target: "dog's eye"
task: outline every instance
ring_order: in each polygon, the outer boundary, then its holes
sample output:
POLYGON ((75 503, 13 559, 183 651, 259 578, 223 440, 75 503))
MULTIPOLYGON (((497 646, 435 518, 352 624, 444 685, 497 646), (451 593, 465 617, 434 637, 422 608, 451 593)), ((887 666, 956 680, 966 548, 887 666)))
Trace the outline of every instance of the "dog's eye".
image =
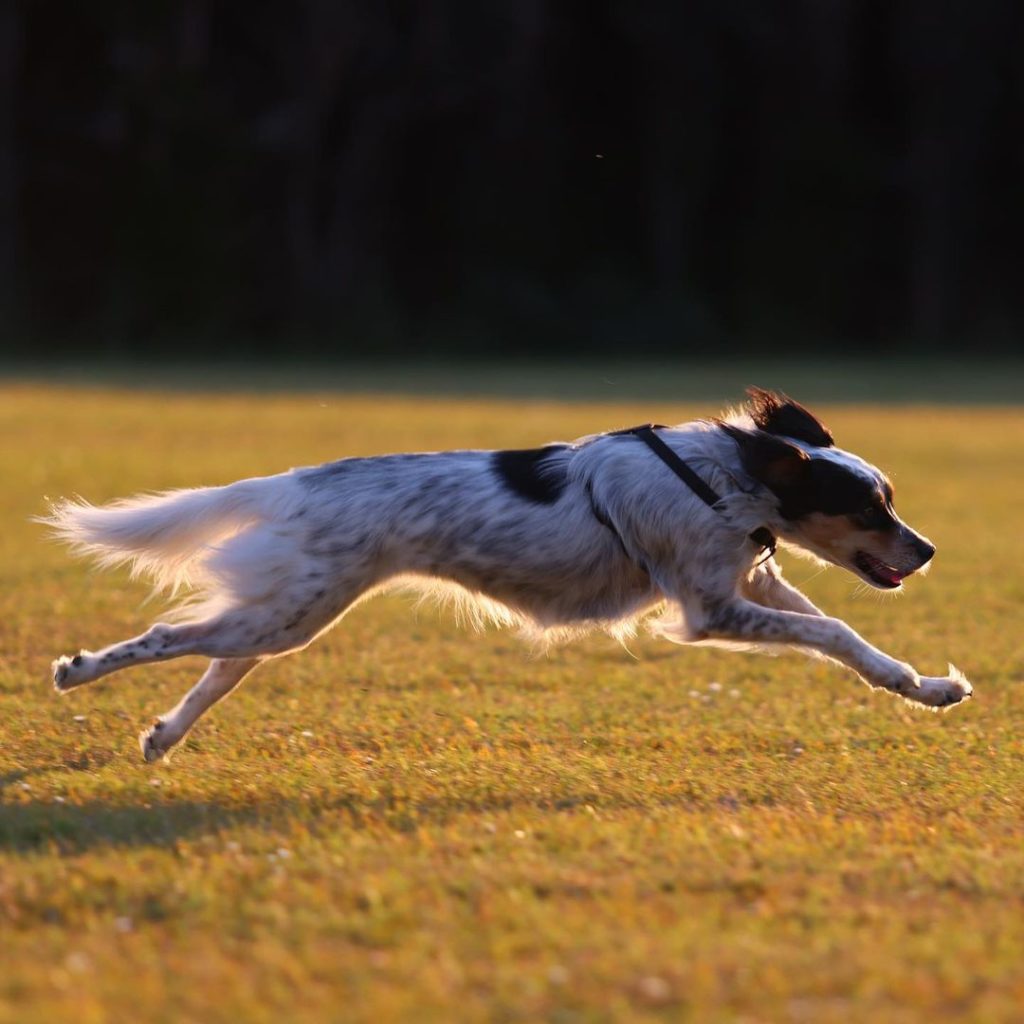
POLYGON ((884 529, 889 523, 889 517, 886 510, 877 506, 872 505, 867 507, 852 517, 856 525, 863 529, 871 530, 884 529))

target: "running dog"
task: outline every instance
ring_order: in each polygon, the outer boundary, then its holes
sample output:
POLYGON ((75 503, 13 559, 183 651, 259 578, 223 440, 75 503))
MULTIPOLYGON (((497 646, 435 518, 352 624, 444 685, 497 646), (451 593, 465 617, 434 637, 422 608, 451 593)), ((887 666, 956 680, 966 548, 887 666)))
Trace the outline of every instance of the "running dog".
POLYGON ((194 654, 212 659, 203 676, 174 709, 156 719, 139 739, 146 761, 157 761, 182 740, 199 717, 263 661, 302 649, 366 596, 394 584, 454 595, 473 618, 517 626, 543 642, 598 628, 623 638, 647 616, 653 632, 673 642, 752 648, 785 645, 844 664, 869 685, 936 709, 972 696, 970 682, 951 665, 946 676, 928 677, 867 643, 846 622, 827 616, 785 580, 773 556, 777 541, 815 559, 841 566, 875 588, 897 590, 907 576, 926 568, 936 549, 897 517, 890 482, 881 471, 835 445, 829 430, 805 408, 783 395, 751 387, 747 404, 725 416, 668 427, 647 426, 519 451, 458 451, 354 458, 220 486, 140 496, 97 507, 80 500, 59 500, 39 522, 102 565, 126 564, 161 588, 190 591, 172 624, 160 623, 133 639, 54 661, 54 686, 63 693, 122 669, 194 654))

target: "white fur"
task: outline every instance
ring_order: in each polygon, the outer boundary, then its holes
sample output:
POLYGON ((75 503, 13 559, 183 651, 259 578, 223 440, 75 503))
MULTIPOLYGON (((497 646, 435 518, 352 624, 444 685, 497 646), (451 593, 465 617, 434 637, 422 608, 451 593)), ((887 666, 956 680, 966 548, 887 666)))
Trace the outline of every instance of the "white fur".
MULTIPOLYGON (((649 615, 652 631, 676 643, 710 643, 746 649, 787 645, 843 663, 869 683, 930 707, 954 703, 972 694, 970 684, 952 668, 945 678, 927 678, 869 645, 844 623, 826 617, 783 579, 775 562, 757 564, 760 553, 748 534, 761 526, 800 549, 799 527, 781 518, 773 494, 743 471, 735 442, 710 420, 663 429, 659 434, 722 498, 714 510, 703 503, 636 437, 599 434, 551 450, 542 473, 561 487, 556 501, 525 499, 496 468, 494 452, 466 451, 353 459, 223 486, 139 496, 96 508, 83 500, 57 502, 43 521, 59 537, 105 566, 123 564, 173 593, 185 588, 176 625, 158 624, 137 638, 54 662, 55 685, 63 692, 125 667, 197 653, 211 658, 211 668, 189 695, 141 738, 147 760, 159 759, 181 740, 198 717, 262 660, 299 650, 341 618, 352 605, 385 587, 403 587, 454 602, 460 616, 475 626, 490 622, 517 627, 541 644, 600 628, 623 640, 649 615)), ((750 417, 740 411, 731 421, 752 428, 750 417)), ((872 469, 849 455, 851 467, 872 469)), ((847 457, 833 448, 822 457, 847 457)))

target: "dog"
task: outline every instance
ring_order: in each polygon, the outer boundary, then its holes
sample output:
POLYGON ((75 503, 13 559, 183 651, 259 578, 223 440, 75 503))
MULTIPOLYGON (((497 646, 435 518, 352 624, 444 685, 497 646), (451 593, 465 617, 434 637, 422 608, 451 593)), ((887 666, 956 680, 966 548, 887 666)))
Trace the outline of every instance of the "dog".
POLYGON ((786 581, 773 556, 777 541, 818 561, 841 566, 874 588, 897 591, 905 578, 928 567, 936 548, 897 517, 890 480, 874 466, 836 446, 829 430, 802 405, 779 393, 751 387, 746 404, 724 416, 667 427, 637 427, 528 450, 470 450, 353 458, 221 486, 139 496, 96 507, 81 500, 57 501, 40 521, 77 550, 108 566, 124 563, 162 588, 190 593, 173 618, 128 641, 54 661, 53 684, 63 693, 125 668, 191 655, 211 658, 205 674, 175 707, 139 736, 144 759, 156 762, 181 742, 198 718, 263 661, 302 649, 361 600, 385 587, 401 585, 450 596, 476 621, 515 625, 542 643, 598 628, 624 640, 646 619, 654 633, 673 642, 759 649, 786 645, 845 665, 871 687, 888 690, 916 704, 942 709, 972 696, 972 684, 951 664, 946 676, 927 677, 869 644, 844 622, 827 616, 786 581))

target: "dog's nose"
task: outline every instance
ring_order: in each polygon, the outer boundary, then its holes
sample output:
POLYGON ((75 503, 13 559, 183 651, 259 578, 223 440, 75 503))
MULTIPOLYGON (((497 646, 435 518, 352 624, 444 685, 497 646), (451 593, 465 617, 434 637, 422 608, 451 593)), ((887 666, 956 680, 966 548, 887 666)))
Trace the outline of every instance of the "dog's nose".
POLYGON ((922 537, 916 537, 914 543, 915 552, 921 560, 921 565, 928 563, 934 555, 936 550, 935 546, 926 539, 922 537))

